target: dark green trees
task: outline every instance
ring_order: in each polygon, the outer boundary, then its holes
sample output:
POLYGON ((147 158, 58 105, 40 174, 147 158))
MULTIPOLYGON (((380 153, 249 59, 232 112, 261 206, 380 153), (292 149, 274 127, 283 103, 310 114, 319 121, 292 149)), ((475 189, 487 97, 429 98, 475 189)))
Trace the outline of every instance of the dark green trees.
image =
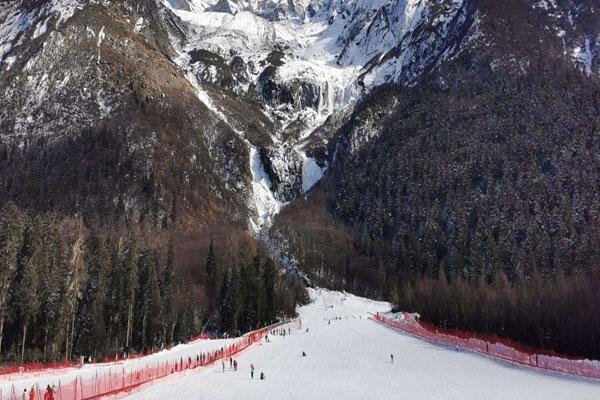
POLYGON ((35 323, 38 315, 39 305, 38 291, 40 282, 39 269, 43 262, 43 248, 44 238, 41 236, 43 228, 38 219, 32 224, 34 225, 27 228, 24 235, 23 245, 19 253, 17 266, 17 270, 13 290, 13 300, 12 307, 14 311, 14 317, 19 323, 22 333, 20 359, 22 363, 24 360, 28 326, 35 323))
POLYGON ((293 314, 299 287, 292 289, 280 279, 278 267, 270 259, 256 254, 256 245, 249 239, 245 248, 239 238, 211 242, 208 246, 189 240, 183 246, 175 236, 152 243, 142 232, 133 230, 124 234, 88 231, 80 219, 59 218, 54 214, 41 214, 31 217, 12 204, 7 202, 0 212, 0 361, 48 361, 74 359, 83 356, 97 360, 133 352, 144 352, 160 348, 170 343, 186 340, 203 332, 235 334, 273 322, 279 316, 293 314), (190 253, 203 254, 199 274, 198 259, 185 258, 190 253))
POLYGON ((25 222, 23 213, 13 204, 9 202, 0 210, 0 353, 2 350, 5 323, 8 316, 8 305, 10 297, 10 292, 11 284, 17 269, 19 251, 23 243, 24 226, 25 222))
POLYGON ((144 250, 141 254, 138 261, 139 279, 139 284, 136 295, 136 314, 138 331, 136 331, 141 348, 144 351, 150 348, 155 348, 164 343, 164 334, 163 305, 161 298, 158 276, 157 256, 155 250, 144 250))

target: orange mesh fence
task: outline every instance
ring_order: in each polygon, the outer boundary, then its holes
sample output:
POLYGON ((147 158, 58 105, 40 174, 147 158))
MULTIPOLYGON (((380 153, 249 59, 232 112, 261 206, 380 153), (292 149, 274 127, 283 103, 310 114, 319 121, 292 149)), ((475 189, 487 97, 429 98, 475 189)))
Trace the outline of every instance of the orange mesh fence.
MULTIPOLYGON (((59 361, 47 363, 7 364, 0 366, 0 376, 12 374, 18 374, 35 372, 54 371, 67 368, 80 368, 83 364, 79 361, 73 361, 59 361)), ((171 344, 162 349, 158 348, 149 350, 143 353, 133 353, 116 355, 115 357, 107 357, 99 363, 105 364, 110 363, 119 363, 125 360, 139 358, 156 353, 163 350, 170 350, 175 344, 171 344)), ((199 340, 203 340, 214 339, 211 335, 204 333, 191 338, 183 343, 190 343, 199 340)), ((85 363, 88 365, 91 363, 85 363)))
MULTIPOLYGON (((189 354, 184 357, 179 356, 175 359, 159 362, 150 362, 143 367, 133 370, 127 370, 123 367, 120 371, 110 370, 104 374, 86 378, 77 377, 70 382, 64 383, 59 381, 58 387, 54 388, 54 399, 59 400, 90 400, 132 390, 150 382, 175 374, 211 365, 220 360, 235 356, 252 345, 261 341, 271 330, 294 321, 300 324, 300 318, 289 321, 284 321, 249 333, 234 340, 232 344, 213 351, 194 354, 189 354)), ((21 400, 20 394, 13 387, 10 393, 0 393, 0 399, 21 400)), ((42 399, 45 392, 36 385, 34 389, 37 393, 36 399, 42 399)), ((197 337, 189 341, 197 340, 201 337, 197 337)))
POLYGON ((428 324, 417 321, 413 315, 406 313, 402 313, 399 319, 385 317, 377 312, 374 319, 388 326, 402 330, 418 337, 423 338, 435 343, 450 346, 457 349, 464 349, 521 365, 590 378, 600 379, 600 361, 577 359, 545 352, 507 340, 463 331, 445 331, 428 324))

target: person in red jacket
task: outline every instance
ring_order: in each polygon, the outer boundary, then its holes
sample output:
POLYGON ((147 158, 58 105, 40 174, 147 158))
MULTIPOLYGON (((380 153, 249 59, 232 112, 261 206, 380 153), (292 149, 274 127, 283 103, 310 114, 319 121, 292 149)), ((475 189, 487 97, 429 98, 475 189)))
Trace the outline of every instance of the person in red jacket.
POLYGON ((44 400, 54 400, 54 392, 50 386, 51 385, 47 385, 47 387, 46 391, 44 395, 44 400))

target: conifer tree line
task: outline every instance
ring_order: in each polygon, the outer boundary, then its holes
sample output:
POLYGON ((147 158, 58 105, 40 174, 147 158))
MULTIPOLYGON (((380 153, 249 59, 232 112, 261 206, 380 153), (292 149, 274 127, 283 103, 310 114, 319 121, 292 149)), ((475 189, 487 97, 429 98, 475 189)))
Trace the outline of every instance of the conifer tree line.
POLYGON ((296 303, 306 301, 306 292, 299 282, 283 273, 281 268, 255 248, 245 257, 234 257, 230 241, 220 245, 211 239, 207 247, 191 243, 188 249, 178 250, 178 241, 172 237, 161 242, 150 243, 135 229, 124 233, 93 233, 79 219, 59 217, 53 214, 29 215, 8 201, 0 210, 0 358, 5 362, 57 361, 78 359, 80 355, 95 360, 137 352, 144 352, 188 339, 202 333, 217 335, 233 335, 271 323, 281 318, 294 315, 296 303), (185 258, 192 251, 195 256, 185 258))
POLYGON ((465 330, 508 339, 539 349, 584 358, 600 360, 600 269, 593 268, 585 272, 575 272, 569 275, 561 273, 554 276, 545 276, 536 272, 529 276, 521 276, 512 282, 502 270, 491 278, 483 276, 469 278, 462 274, 450 279, 446 271, 440 270, 436 278, 424 277, 405 283, 400 291, 398 309, 418 312, 424 320, 442 328, 465 330))
POLYGON ((592 101, 598 94, 597 82, 586 80, 573 68, 536 60, 527 74, 515 74, 511 69, 491 71, 481 60, 481 54, 465 52, 456 60, 435 71, 413 87, 381 86, 358 104, 352 117, 329 148, 335 159, 323 180, 304 198, 285 208, 275 219, 274 229, 280 232, 292 256, 313 282, 385 298, 437 325, 499 335, 549 350, 600 360, 597 269, 600 265, 600 206, 597 183, 600 179, 600 166, 597 155, 600 144, 598 106, 592 101))
MULTIPOLYGON (((299 268, 305 273, 312 284, 390 301, 400 310, 419 313, 424 321, 449 330, 457 329, 510 339, 535 348, 572 356, 600 359, 600 259, 596 251, 586 245, 581 245, 569 261, 560 260, 558 253, 544 253, 538 246, 532 249, 523 262, 514 263, 516 253, 480 239, 470 241, 477 248, 469 254, 450 259, 445 252, 437 254, 430 249, 442 244, 419 239, 412 233, 405 234, 396 250, 387 240, 375 238, 364 229, 348 229, 310 202, 291 204, 276 220, 274 240, 292 254, 299 268)), ((589 235, 589 243, 597 236, 589 235)))

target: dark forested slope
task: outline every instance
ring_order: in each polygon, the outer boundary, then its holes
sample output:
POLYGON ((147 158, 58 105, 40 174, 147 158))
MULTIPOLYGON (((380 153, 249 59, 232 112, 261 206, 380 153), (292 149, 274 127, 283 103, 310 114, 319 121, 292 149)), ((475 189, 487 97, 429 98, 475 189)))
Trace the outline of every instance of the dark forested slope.
POLYGON ((600 203, 598 199, 600 176, 600 109, 600 80, 574 68, 563 52, 560 36, 545 27, 550 23, 525 1, 499 2, 479 1, 480 35, 465 52, 426 74, 414 87, 387 86, 379 88, 358 105, 349 121, 342 127, 335 142, 329 142, 332 168, 310 197, 280 214, 273 236, 292 252, 294 259, 315 283, 382 295, 437 324, 510 336, 537 346, 599 358, 600 321, 591 316, 600 303, 593 283, 600 260, 600 203), (357 271, 368 269, 371 279, 356 279, 357 271))

